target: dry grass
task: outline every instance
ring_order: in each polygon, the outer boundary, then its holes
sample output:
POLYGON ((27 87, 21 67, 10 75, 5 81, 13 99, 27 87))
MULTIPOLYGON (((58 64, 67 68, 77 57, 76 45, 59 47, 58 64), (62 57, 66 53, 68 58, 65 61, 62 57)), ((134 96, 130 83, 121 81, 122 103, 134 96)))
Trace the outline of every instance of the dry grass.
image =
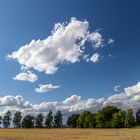
POLYGON ((0 140, 140 140, 140 129, 0 129, 0 140))

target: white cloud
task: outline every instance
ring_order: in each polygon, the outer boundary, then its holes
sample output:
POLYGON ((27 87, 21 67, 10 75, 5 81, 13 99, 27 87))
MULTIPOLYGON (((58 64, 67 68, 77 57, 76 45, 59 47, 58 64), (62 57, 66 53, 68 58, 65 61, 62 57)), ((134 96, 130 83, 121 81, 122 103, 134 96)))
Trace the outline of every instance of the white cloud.
POLYGON ((139 83, 137 83, 137 84, 124 89, 134 89, 128 92, 128 90, 117 94, 112 95, 106 98, 97 98, 99 99, 90 98, 85 100, 81 99, 81 96, 75 95, 73 95, 67 98, 63 101, 47 102, 46 101, 36 104, 34 104, 28 101, 24 101, 22 96, 18 95, 19 96, 10 96, 10 95, 0 98, 0 106, 6 109, 3 111, 8 110, 9 110, 13 112, 17 110, 19 110, 24 114, 35 114, 41 112, 45 114, 51 110, 52 110, 53 113, 55 113, 59 110, 61 110, 65 117, 66 117, 72 113, 74 112, 79 113, 84 110, 89 110, 95 112, 103 108, 104 106, 109 105, 114 105, 119 107, 123 109, 126 109, 131 108, 136 109, 140 107, 140 103, 139 105, 140 99, 140 92, 137 92, 139 87, 139 83), (130 93, 132 94, 127 94, 130 93))
POLYGON ((125 93, 129 96, 137 94, 140 94, 140 82, 137 83, 137 84, 130 87, 128 87, 124 89, 125 93))
POLYGON ((16 106, 21 104, 23 99, 22 96, 19 95, 14 97, 14 96, 7 95, 7 96, 0 98, 0 106, 16 106))
MULTIPOLYGON (((25 45, 21 47, 16 51, 9 55, 7 55, 7 57, 18 61, 20 65, 26 67, 24 68, 28 69, 32 68, 40 72, 44 72, 47 74, 53 74, 57 72, 59 68, 58 65, 66 62, 67 63, 75 63, 80 61, 85 55, 85 51, 86 45, 85 47, 85 42, 91 42, 94 48, 104 47, 104 40, 101 35, 98 31, 92 32, 89 31, 89 25, 88 21, 84 20, 84 21, 77 20, 76 18, 71 18, 70 22, 64 23, 59 23, 55 24, 54 28, 50 36, 43 40, 33 40, 28 44, 25 45)), ((93 62, 97 60, 91 59, 93 62)), ((98 59, 98 55, 97 58, 95 59, 98 59)))
POLYGON ((102 36, 99 32, 95 31, 97 32, 92 33, 91 32, 88 36, 89 41, 91 41, 93 46, 95 49, 98 48, 105 46, 104 45, 104 40, 102 36))
POLYGON ((111 95, 111 96, 107 98, 107 100, 112 101, 119 100, 123 100, 127 99, 127 98, 126 94, 122 92, 122 93, 111 95))
POLYGON ((138 84, 125 88, 124 87, 124 92, 123 92, 119 94, 115 94, 107 98, 105 102, 104 101, 104 105, 108 105, 109 104, 118 106, 125 109, 130 108, 135 108, 140 107, 139 102, 138 102, 140 98, 140 82, 136 83, 138 84))
POLYGON ((120 85, 116 85, 114 88, 114 91, 119 91, 120 85))
POLYGON ((15 76, 13 79, 14 80, 28 81, 32 83, 37 81, 38 79, 37 75, 32 73, 33 72, 27 71, 29 72, 22 72, 15 76))
POLYGON ((52 91, 55 89, 60 88, 60 85, 55 85, 49 84, 41 85, 40 83, 39 88, 35 88, 35 92, 40 93, 42 93, 52 91))
POLYGON ((98 62, 100 57, 101 56, 97 53, 93 54, 90 58, 90 61, 94 63, 98 62))
POLYGON ((113 44, 115 42, 114 39, 110 38, 109 40, 108 38, 108 44, 113 44))
POLYGON ((65 104, 75 103, 80 101, 81 100, 81 96, 73 95, 70 97, 65 99, 63 102, 65 104))
POLYGON ((136 95, 131 98, 131 102, 140 102, 140 94, 136 95))

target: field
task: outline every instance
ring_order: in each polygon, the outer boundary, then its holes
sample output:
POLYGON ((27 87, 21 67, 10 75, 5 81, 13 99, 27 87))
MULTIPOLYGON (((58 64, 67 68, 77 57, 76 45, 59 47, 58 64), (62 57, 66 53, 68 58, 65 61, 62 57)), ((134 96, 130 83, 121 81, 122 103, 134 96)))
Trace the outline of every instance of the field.
POLYGON ((140 140, 140 129, 0 129, 0 140, 140 140))

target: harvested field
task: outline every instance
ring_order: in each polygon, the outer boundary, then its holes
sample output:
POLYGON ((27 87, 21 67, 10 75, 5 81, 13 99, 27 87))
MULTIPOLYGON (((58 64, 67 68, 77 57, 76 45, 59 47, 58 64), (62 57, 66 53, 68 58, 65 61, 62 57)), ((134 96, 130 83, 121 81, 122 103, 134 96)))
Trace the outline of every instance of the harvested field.
POLYGON ((140 140, 140 129, 0 129, 0 140, 140 140))

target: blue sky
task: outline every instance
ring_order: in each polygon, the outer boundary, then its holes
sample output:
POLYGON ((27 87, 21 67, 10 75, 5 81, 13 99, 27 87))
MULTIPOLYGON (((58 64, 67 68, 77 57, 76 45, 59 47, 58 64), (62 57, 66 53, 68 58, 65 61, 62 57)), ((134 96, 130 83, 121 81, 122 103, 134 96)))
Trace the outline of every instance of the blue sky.
MULTIPOLYGON (((107 1, 99 0, 76 0, 78 1, 72 0, 68 1, 62 0, 35 0, 37 1, 29 0, 20 1, 16 0, 11 1, 5 0, 1 0, 0 3, 0 61, 1 68, 0 75, 0 96, 1 100, 4 100, 2 106, 7 107, 16 106, 13 101, 18 94, 23 98, 25 104, 28 101, 33 104, 39 104, 43 102, 62 102, 67 99, 75 99, 77 104, 77 102, 84 102, 80 100, 88 101, 89 98, 98 100, 103 98, 106 100, 113 95, 124 93, 128 93, 124 90, 129 88, 133 94, 139 95, 140 91, 140 87, 139 83, 140 79, 140 44, 139 42, 140 38, 139 34, 140 30, 140 11, 139 7, 140 3, 138 0, 112 0, 105 0, 107 1), (63 57, 53 64, 54 68, 59 67, 59 69, 51 73, 47 72, 48 68, 42 68, 45 64, 48 65, 49 59, 53 59, 52 57, 55 53, 56 49, 42 52, 45 56, 49 56, 49 58, 44 57, 42 62, 42 55, 40 54, 27 64, 32 66, 28 68, 26 61, 21 64, 19 61, 21 60, 21 56, 16 57, 12 56, 13 52, 18 52, 21 47, 27 45, 29 47, 30 42, 33 40, 39 40, 47 39, 52 33, 55 24, 59 23, 64 27, 68 27, 73 19, 73 24, 77 24, 77 21, 81 23, 80 29, 83 30, 83 26, 88 22, 88 27, 86 33, 90 32, 89 35, 86 35, 87 39, 83 46, 86 47, 83 54, 77 57, 75 55, 76 60, 72 60, 74 57, 64 59, 63 57), (32 82, 26 79, 22 80, 16 77, 17 75, 22 73, 25 76, 35 76, 32 82), (39 87, 40 84, 47 88, 44 93, 39 87), (83 56, 88 54, 89 55, 85 60, 83 56), (100 55, 96 59, 94 54, 100 55), (22 65, 27 67, 21 70, 22 65), (102 43, 96 48, 97 43, 102 43), (36 61, 39 61, 36 69, 36 61), (94 55, 94 60, 90 58, 94 55), (112 42, 108 43, 110 39, 112 42), (6 57, 9 55, 10 59, 6 57), (4 102, 11 102, 7 104, 4 102), (93 35, 91 40, 90 36, 93 35), (115 90, 113 88, 117 86, 115 90), (9 99, 13 98, 12 101, 9 99), (35 90, 37 88, 40 90, 35 90)), ((61 42, 59 36, 58 38, 59 43, 53 42, 56 48, 62 48, 61 45, 68 46, 65 42, 66 37, 61 42)), ((35 52, 31 51, 31 55, 38 53, 37 48, 35 52)), ((33 46, 38 47, 39 43, 35 42, 33 46)), ((65 55, 67 51, 65 49, 64 56, 67 57, 65 55)), ((23 52, 24 58, 27 54, 23 52)), ((139 97, 132 96, 132 98, 137 98, 139 97)), ((68 38, 70 36, 68 32, 67 34, 68 38)), ((75 102, 71 102, 75 105, 75 102)))

